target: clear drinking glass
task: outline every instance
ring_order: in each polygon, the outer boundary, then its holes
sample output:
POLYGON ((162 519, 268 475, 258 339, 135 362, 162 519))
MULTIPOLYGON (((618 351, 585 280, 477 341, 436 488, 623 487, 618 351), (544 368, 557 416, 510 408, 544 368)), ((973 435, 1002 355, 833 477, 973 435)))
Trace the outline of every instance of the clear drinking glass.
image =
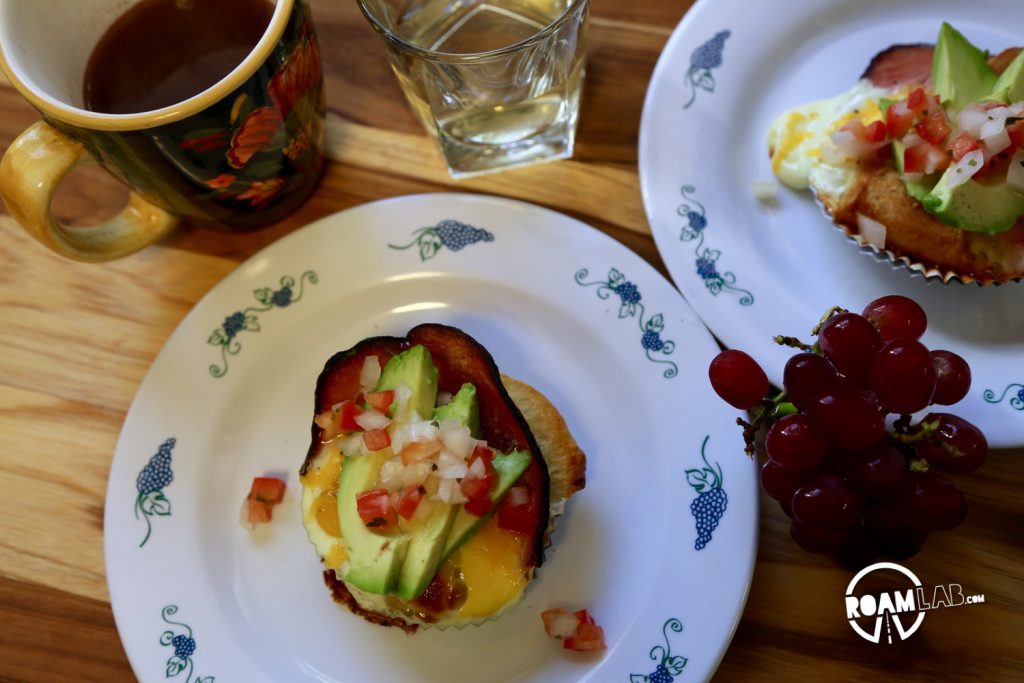
POLYGON ((584 43, 589 0, 358 0, 365 15, 385 40, 389 60, 406 96, 425 128, 437 137, 451 176, 458 178, 572 155, 585 58, 584 43))

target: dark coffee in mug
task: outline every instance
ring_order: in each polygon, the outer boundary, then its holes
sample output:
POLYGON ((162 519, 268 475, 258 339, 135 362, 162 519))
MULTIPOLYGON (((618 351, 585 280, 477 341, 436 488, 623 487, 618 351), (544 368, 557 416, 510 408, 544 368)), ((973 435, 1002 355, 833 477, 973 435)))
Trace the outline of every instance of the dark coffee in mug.
POLYGON ((188 99, 217 83, 241 63, 259 41, 269 25, 275 5, 267 0, 142 0, 119 17, 105 32, 94 49, 86 67, 83 89, 85 108, 98 113, 127 114, 156 110, 188 99))

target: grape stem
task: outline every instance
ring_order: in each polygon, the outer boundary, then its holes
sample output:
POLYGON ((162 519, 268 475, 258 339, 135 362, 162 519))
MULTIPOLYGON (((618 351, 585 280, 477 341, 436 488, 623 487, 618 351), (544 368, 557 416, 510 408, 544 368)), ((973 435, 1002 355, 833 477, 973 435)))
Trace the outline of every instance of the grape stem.
POLYGON ((813 336, 817 336, 825 322, 836 315, 850 312, 846 309, 839 306, 834 306, 824 314, 817 325, 812 329, 811 333, 813 336))
POLYGON ((774 397, 763 400, 761 404, 750 411, 751 421, 749 422, 741 418, 737 418, 736 423, 743 427, 743 435, 745 446, 744 451, 749 457, 754 457, 756 453, 756 440, 758 432, 785 415, 794 414, 798 412, 796 408, 788 399, 786 393, 780 390, 774 397))
POLYGON ((795 337, 779 335, 772 338, 775 343, 780 345, 799 349, 803 351, 814 353, 818 353, 819 349, 815 346, 805 344, 795 337))

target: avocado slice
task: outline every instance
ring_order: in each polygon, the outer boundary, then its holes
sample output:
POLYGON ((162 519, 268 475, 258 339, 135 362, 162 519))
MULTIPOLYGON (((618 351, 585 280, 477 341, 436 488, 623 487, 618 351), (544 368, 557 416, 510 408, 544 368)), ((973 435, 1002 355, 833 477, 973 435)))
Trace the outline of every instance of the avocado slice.
POLYGON ((420 528, 411 534, 409 545, 398 576, 395 594, 404 599, 412 599, 422 594, 434 577, 441 562, 442 551, 461 506, 439 504, 420 528))
POLYGON ((346 456, 339 477, 339 486, 337 500, 340 529, 349 558, 350 567, 343 579, 360 589, 373 593, 383 594, 391 592, 395 585, 409 546, 409 537, 403 534, 389 535, 379 534, 366 527, 357 511, 356 495, 371 488, 377 482, 381 466, 387 458, 387 450, 367 455, 346 456))
POLYGON ((448 404, 434 408, 433 419, 438 422, 448 419, 453 419, 468 427, 473 438, 479 438, 480 428, 479 408, 474 384, 464 383, 448 404))
POLYGON ((458 512, 449 532, 440 557, 440 562, 444 561, 490 517, 506 494, 532 462, 532 455, 526 451, 517 450, 506 454, 497 454, 492 462, 497 478, 497 482, 490 496, 493 503, 490 511, 481 517, 466 511, 463 507, 458 507, 458 512))
POLYGON ((1024 51, 1021 51, 1003 72, 996 81, 988 99, 1008 104, 1024 100, 1024 51))
POLYGON ((404 385, 410 389, 412 393, 405 407, 406 415, 395 415, 396 404, 392 403, 391 412, 398 419, 408 419, 413 411, 423 420, 433 413, 438 389, 438 371, 432 360, 430 352, 422 345, 416 345, 391 357, 381 372, 375 391, 392 390, 404 385))
POLYGON ((953 111, 959 111, 971 104, 989 97, 997 80, 995 74, 988 64, 987 53, 974 46, 959 32, 948 23, 943 21, 933 58, 932 78, 934 87, 941 99, 942 104, 953 111))
POLYGON ((1011 228, 1024 213, 1024 195, 1012 189, 1004 182, 991 185, 970 180, 951 189, 949 182, 956 170, 952 165, 943 175, 929 194, 922 202, 929 211, 945 222, 962 229, 991 234, 1003 232, 1011 228))
MULTIPOLYGON (((410 543, 398 577, 396 594, 403 599, 412 599, 422 594, 432 580, 442 561, 441 557, 454 522, 462 511, 460 505, 438 505, 421 527, 411 534, 410 543)), ((479 411, 474 384, 464 383, 449 403, 434 409, 433 420, 453 419, 470 428, 471 434, 475 437, 479 435, 479 411)))

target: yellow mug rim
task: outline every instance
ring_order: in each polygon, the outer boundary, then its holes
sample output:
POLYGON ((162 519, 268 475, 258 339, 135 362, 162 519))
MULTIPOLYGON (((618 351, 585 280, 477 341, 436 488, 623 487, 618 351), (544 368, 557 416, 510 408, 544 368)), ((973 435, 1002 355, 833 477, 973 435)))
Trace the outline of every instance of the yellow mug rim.
POLYGON ((0 43, 0 68, 21 95, 46 116, 84 129, 106 131, 126 131, 147 129, 179 121, 200 112, 219 101, 244 84, 270 56, 282 36, 290 18, 296 0, 277 0, 274 11, 267 29, 251 52, 224 78, 209 88, 183 101, 160 109, 130 114, 106 114, 75 107, 35 90, 12 69, 3 48, 0 43))

